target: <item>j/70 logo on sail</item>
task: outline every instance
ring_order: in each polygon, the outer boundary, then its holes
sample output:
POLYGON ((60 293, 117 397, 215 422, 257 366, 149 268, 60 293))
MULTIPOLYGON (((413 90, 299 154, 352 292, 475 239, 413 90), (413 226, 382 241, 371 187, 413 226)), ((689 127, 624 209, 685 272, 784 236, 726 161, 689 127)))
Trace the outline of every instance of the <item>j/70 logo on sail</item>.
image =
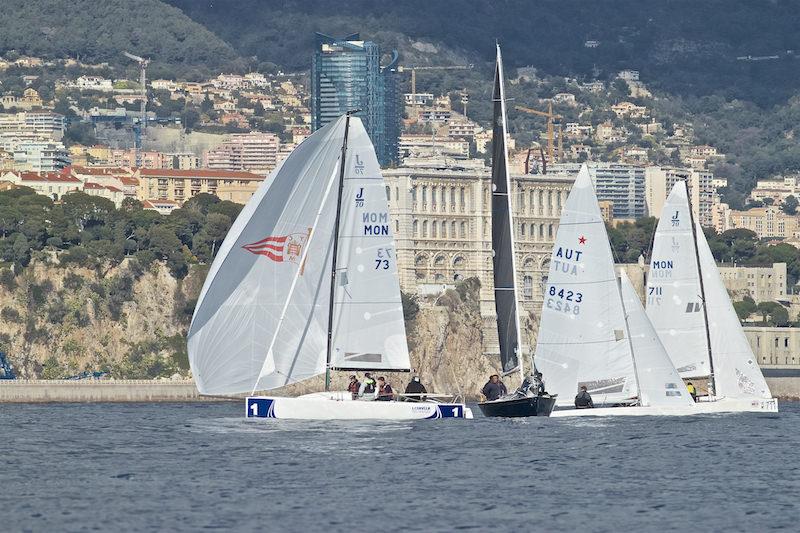
POLYGON ((243 245, 242 248, 254 254, 264 256, 273 261, 278 262, 291 262, 298 263, 302 255, 302 251, 304 246, 308 240, 310 233, 310 229, 307 233, 295 233, 283 236, 270 236, 250 244, 243 245))

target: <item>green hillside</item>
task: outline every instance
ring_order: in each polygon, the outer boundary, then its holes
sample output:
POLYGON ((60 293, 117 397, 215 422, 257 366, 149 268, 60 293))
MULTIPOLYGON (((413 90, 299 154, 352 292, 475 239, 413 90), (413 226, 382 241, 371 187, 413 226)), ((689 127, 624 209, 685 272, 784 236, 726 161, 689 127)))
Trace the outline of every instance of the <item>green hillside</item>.
POLYGON ((297 0, 290 3, 264 0, 165 0, 231 43, 243 55, 271 61, 291 69, 308 69, 315 30, 341 36, 356 31, 381 42, 401 46, 407 64, 419 50, 411 47, 411 40, 427 41, 465 54, 476 61, 491 60, 494 39, 501 39, 508 67, 535 66, 547 74, 609 77, 622 68, 640 69, 642 77, 664 91, 684 95, 720 94, 766 104, 781 102, 792 94, 800 81, 800 35, 797 30, 798 1, 761 2, 709 0, 699 2, 668 0, 609 0, 591 3, 584 0, 462 0, 455 2, 360 0, 333 2, 322 0, 297 0), (737 60, 742 56, 779 56, 759 61, 737 60), (598 48, 586 48, 587 39, 599 41, 598 48))
POLYGON ((0 55, 13 50, 23 54, 47 58, 78 58, 87 63, 108 62, 113 64, 128 61, 120 55, 123 50, 154 59, 155 65, 218 67, 236 62, 238 56, 232 47, 175 8, 156 0, 3 0, 0 4, 0 55))

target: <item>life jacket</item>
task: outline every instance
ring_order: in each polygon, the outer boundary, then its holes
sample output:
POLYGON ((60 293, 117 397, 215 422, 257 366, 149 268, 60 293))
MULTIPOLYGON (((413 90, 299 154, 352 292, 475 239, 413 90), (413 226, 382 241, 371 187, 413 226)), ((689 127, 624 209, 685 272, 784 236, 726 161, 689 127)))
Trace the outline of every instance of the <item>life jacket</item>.
POLYGON ((365 384, 364 392, 367 393, 374 393, 375 391, 375 386, 376 382, 371 378, 365 378, 364 384, 365 384))
POLYGON ((360 387, 360 383, 357 381, 355 381, 350 383, 347 390, 352 393, 356 393, 358 392, 360 387))
POLYGON ((696 394, 696 390, 694 386, 695 385, 690 384, 688 386, 687 384, 687 389, 690 394, 696 394))

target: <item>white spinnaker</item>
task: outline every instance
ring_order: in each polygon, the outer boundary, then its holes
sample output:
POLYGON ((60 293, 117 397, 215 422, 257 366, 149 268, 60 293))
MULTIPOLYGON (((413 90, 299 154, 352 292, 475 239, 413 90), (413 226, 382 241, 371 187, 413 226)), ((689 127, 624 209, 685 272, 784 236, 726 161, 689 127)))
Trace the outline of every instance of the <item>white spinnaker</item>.
POLYGON ((688 406, 694 404, 682 380, 673 365, 656 332, 647 316, 639 298, 625 271, 621 269, 621 291, 628 324, 628 329, 636 365, 641 405, 646 406, 688 406))
POLYGON ((696 378, 710 375, 710 368, 699 278, 689 207, 686 183, 682 180, 674 185, 666 201, 658 223, 653 245, 646 297, 647 313, 675 367, 683 378, 696 378))
POLYGON ((771 394, 731 302, 702 229, 698 223, 697 228, 698 248, 706 298, 717 397, 740 398, 772 398, 771 394))
POLYGON ((635 397, 637 390, 629 344, 625 334, 625 321, 614 269, 611 248, 588 170, 585 164, 581 169, 564 207, 552 253, 535 354, 535 365, 542 373, 549 392, 559 394, 558 405, 571 404, 581 384, 586 384, 596 403, 613 402, 635 397))
POLYGON ((319 130, 298 146, 258 189, 234 223, 212 265, 198 300, 188 337, 189 360, 198 389, 202 394, 230 394, 272 389, 325 372, 331 261, 336 200, 335 183, 346 121, 343 117, 319 130))
POLYGON ((372 144, 359 118, 351 118, 343 194, 337 265, 337 285, 335 295, 332 364, 333 368, 409 370, 410 365, 401 300, 394 238, 390 222, 386 187, 372 144))

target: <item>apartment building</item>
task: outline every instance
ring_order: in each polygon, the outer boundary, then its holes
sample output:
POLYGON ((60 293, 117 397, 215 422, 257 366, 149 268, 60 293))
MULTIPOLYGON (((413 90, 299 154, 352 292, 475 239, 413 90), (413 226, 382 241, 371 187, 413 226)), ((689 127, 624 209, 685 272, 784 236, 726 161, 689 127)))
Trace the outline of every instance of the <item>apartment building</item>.
POLYGON ((218 170, 247 171, 262 174, 266 174, 274 169, 278 161, 278 156, 280 149, 280 139, 274 134, 268 133, 250 132, 252 133, 233 134, 224 140, 222 144, 204 153, 204 162, 206 168, 218 170))
POLYGON ((133 177, 139 181, 138 197, 141 201, 150 200, 170 200, 181 204, 185 201, 201 193, 213 194, 238 203, 246 203, 266 177, 262 175, 249 172, 206 169, 180 170, 176 169, 137 169, 133 177))
POLYGON ((772 205, 759 208, 755 208, 745 211, 731 211, 730 215, 731 223, 734 228, 748 229, 755 232, 759 238, 781 238, 785 239, 797 236, 800 225, 800 217, 784 213, 779 207, 772 205))
POLYGON ((667 197, 675 184, 680 181, 686 181, 692 209, 695 217, 704 226, 712 226, 714 222, 712 211, 714 191, 712 183, 713 175, 710 171, 686 168, 650 166, 645 168, 645 192, 647 208, 647 213, 651 216, 660 217, 662 209, 667 197))
MULTIPOLYGON (((598 200, 613 202, 613 219, 633 219, 646 216, 647 210, 645 199, 645 173, 643 167, 624 163, 596 162, 589 162, 587 165, 594 184, 598 200)), ((548 172, 568 174, 573 181, 581 167, 581 163, 557 163, 548 166, 548 172)))

